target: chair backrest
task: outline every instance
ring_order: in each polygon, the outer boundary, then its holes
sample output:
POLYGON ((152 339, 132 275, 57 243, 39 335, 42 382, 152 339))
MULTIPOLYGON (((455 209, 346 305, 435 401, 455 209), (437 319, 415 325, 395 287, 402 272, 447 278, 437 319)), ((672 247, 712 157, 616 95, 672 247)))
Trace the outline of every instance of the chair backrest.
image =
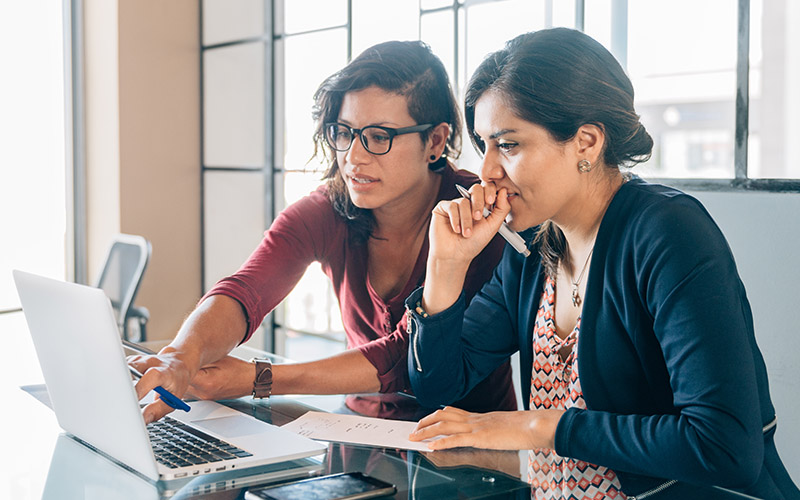
POLYGON ((149 261, 152 249, 150 242, 143 237, 136 235, 120 234, 115 236, 109 249, 103 269, 95 286, 103 290, 111 301, 121 333, 125 332, 125 325, 129 310, 135 299, 143 275, 149 261))

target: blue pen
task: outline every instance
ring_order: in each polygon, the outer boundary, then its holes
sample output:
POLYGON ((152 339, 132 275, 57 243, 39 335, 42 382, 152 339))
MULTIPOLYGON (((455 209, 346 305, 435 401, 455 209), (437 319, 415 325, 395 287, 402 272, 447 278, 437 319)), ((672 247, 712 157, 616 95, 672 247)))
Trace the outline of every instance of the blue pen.
MULTIPOLYGON (((159 394, 163 402, 174 409, 179 409, 187 412, 191 410, 190 406, 167 390, 160 386, 156 386, 153 391, 159 394)), ((142 379, 143 374, 131 366, 129 365, 130 372, 138 379, 142 379)))

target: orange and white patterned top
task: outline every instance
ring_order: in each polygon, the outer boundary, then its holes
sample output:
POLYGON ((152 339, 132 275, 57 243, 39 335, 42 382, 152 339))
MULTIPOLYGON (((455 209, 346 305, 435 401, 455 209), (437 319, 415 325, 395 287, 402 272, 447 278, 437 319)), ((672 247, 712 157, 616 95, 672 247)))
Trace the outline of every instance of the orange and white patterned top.
MULTIPOLYGON (((555 282, 548 276, 535 322, 533 338, 533 365, 531 377, 530 409, 566 409, 574 407, 585 409, 578 372, 577 349, 581 320, 579 316, 575 327, 567 337, 562 340, 556 333, 554 316, 555 282), (558 352, 567 347, 572 347, 569 355, 563 360, 558 352)), ((541 448, 529 451, 528 468, 528 480, 531 485, 531 498, 539 500, 627 499, 626 495, 620 491, 621 486, 615 473, 608 468, 557 455, 554 450, 541 448)))

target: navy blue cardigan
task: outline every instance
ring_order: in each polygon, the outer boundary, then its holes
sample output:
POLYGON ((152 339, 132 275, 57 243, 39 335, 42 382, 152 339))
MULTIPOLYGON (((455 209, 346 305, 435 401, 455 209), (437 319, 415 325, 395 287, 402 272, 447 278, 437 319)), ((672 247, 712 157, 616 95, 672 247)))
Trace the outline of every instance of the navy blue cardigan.
MULTIPOLYGON (((765 498, 795 498, 796 491, 779 459, 772 438, 775 431, 761 432, 775 417, 769 394, 765 364, 755 341, 751 310, 729 246, 721 232, 699 201, 673 188, 648 183, 635 177, 620 188, 606 211, 598 232, 584 298, 578 353, 579 370, 586 410, 568 409, 558 423, 555 440, 557 454, 609 467, 617 473, 626 494, 640 493, 668 479, 727 487, 765 498)), ((527 259, 508 247, 492 278, 466 307, 463 297, 447 310, 424 319, 409 308, 411 337, 408 374, 415 396, 425 405, 447 404, 460 398, 517 350, 520 354, 522 401, 528 410, 534 323, 544 285, 544 272, 535 247, 527 259)), ((423 289, 417 289, 406 304, 417 304, 423 289)))

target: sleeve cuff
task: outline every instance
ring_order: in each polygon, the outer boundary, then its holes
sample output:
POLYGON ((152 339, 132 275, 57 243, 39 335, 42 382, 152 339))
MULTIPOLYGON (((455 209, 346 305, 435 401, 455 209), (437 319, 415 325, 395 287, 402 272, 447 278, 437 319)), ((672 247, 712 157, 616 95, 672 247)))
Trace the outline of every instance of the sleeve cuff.
MULTIPOLYGON (((440 324, 446 324, 452 320, 453 316, 463 316, 465 301, 463 289, 455 303, 448 308, 431 316, 423 312, 420 305, 423 291, 422 286, 409 295, 405 302, 407 314, 409 345, 409 369, 413 369, 420 373, 424 372, 420 356, 421 352, 419 335, 420 325, 424 325, 432 330, 438 329, 440 324)), ((435 353, 447 343, 441 337, 427 343, 435 353)))
POLYGON ((377 369, 380 386, 379 392, 383 393, 405 391, 410 387, 407 368, 408 343, 407 338, 399 338, 394 332, 391 336, 382 338, 357 347, 368 361, 377 369))
POLYGON ((557 425, 555 435, 555 452, 561 456, 571 456, 569 445, 570 443, 570 437, 572 434, 572 428, 575 421, 578 416, 585 411, 577 408, 569 408, 561 417, 557 425))
POLYGON ((247 323, 247 329, 245 335, 240 342, 240 344, 247 342, 260 325, 262 321, 257 318, 258 300, 257 294, 244 284, 239 281, 232 278, 226 278, 220 281, 205 294, 198 302, 198 305, 213 295, 224 295, 237 301, 241 307, 247 323))
POLYGON ((413 318, 419 321, 423 321, 426 325, 448 320, 455 314, 463 314, 465 300, 465 296, 463 291, 455 302, 448 308, 438 313, 431 315, 425 314, 421 314, 416 310, 421 301, 424 287, 419 287, 411 293, 405 302, 405 305, 408 316, 409 324, 409 334, 411 334, 411 319, 413 318))

